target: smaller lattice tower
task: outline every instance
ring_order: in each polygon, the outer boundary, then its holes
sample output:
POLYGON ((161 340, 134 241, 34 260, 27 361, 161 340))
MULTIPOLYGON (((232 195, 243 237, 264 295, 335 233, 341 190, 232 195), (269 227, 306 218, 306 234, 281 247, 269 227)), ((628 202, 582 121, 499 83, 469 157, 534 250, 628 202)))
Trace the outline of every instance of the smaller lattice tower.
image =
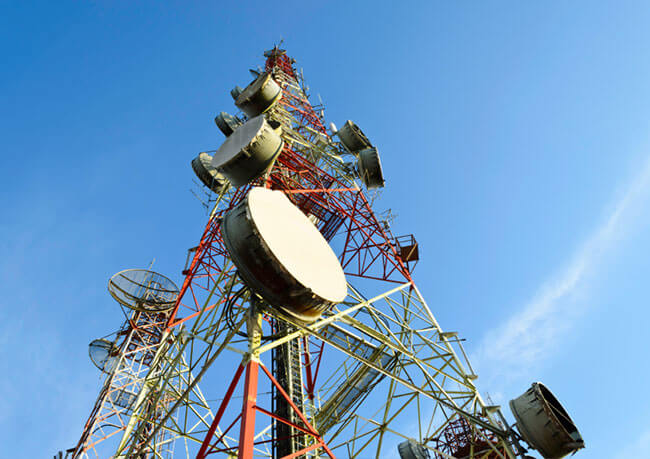
MULTIPOLYGON (((89 346, 90 359, 106 376, 103 387, 97 399, 78 443, 70 452, 75 457, 86 455, 91 451, 101 451, 100 443, 121 429, 126 429, 139 396, 143 391, 142 381, 154 362, 155 355, 163 340, 167 321, 178 294, 178 288, 171 280, 153 271, 137 269, 129 269, 116 274, 109 279, 108 288, 111 295, 119 304, 127 319, 119 329, 108 337, 93 340, 89 346)), ((147 419, 155 420, 158 414, 152 404, 146 401, 141 404, 147 413, 147 419)), ((151 430, 153 422, 145 422, 145 432, 151 430)), ((165 432, 161 432, 160 442, 164 441, 165 432)))

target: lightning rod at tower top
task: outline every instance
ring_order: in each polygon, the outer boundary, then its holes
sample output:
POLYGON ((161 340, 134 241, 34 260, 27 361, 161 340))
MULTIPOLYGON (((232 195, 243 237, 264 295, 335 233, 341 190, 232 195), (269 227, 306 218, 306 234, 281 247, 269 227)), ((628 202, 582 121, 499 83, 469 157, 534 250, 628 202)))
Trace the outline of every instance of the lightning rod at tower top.
POLYGON ((582 436, 562 404, 544 384, 536 382, 509 404, 516 423, 510 425, 499 407, 485 402, 477 390, 477 378, 456 332, 443 329, 417 287, 413 273, 422 252, 414 235, 394 235, 390 216, 373 210, 374 197, 387 184, 378 148, 353 121, 326 124, 322 103, 311 104, 302 75, 284 49, 277 46, 265 52, 263 65, 252 71, 253 82, 230 90, 237 113, 218 112, 213 121, 226 138, 216 150, 200 152, 188 160, 196 176, 197 195, 208 210, 208 220, 199 240, 188 251, 181 285, 150 269, 128 269, 111 276, 107 289, 127 317, 115 333, 89 343, 89 358, 105 378, 76 444, 54 458, 206 458, 342 458, 524 458, 535 452, 545 458, 560 458, 584 448, 582 436))

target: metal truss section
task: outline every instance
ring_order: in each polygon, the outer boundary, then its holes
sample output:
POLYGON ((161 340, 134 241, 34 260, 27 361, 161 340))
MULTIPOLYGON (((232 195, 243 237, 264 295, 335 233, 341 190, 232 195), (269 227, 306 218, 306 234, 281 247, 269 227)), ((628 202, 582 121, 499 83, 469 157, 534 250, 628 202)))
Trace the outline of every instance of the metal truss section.
MULTIPOLYGON (((170 315, 164 312, 154 313, 138 311, 133 311, 131 315, 117 335, 121 342, 115 366, 107 375, 102 389, 85 427, 80 440, 72 453, 73 457, 99 457, 108 455, 101 447, 101 443, 125 430, 133 411, 137 405, 136 400, 142 389, 144 378, 151 366, 154 358, 165 337, 165 326, 170 315)), ((149 417, 155 417, 155 413, 149 413, 149 417)))
POLYGON ((465 457, 514 458, 508 427, 502 424, 499 409, 484 404, 474 383, 476 378, 459 338, 442 330, 412 279, 414 238, 399 246, 387 223, 378 216, 344 157, 349 152, 331 138, 324 126, 323 108, 311 106, 304 81, 285 52, 277 47, 267 52, 265 68, 282 88, 282 96, 265 115, 281 123, 284 148, 265 175, 240 188, 226 187, 208 199, 213 208, 198 245, 189 250, 184 281, 176 302, 164 322, 165 337, 150 349, 150 365, 135 368, 135 358, 108 379, 95 411, 105 413, 104 404, 121 417, 109 435, 100 418, 90 437, 81 439, 87 453, 98 439, 122 433, 114 457, 203 457, 213 454, 222 457, 398 457, 397 444, 405 440, 415 440, 437 457, 451 457, 462 452, 465 457), (280 190, 311 219, 336 252, 348 279, 348 297, 313 323, 306 324, 261 301, 240 278, 225 247, 220 231, 221 218, 244 198, 253 185, 280 190), (445 434, 461 425, 471 431, 468 453, 444 442, 445 434), (118 387, 128 392, 110 396, 118 387))
MULTIPOLYGON (((186 352, 191 359, 191 345, 188 349, 186 344, 191 341, 182 328, 175 335, 171 335, 166 345, 160 349, 156 359, 156 363, 145 377, 136 407, 132 413, 117 450, 116 457, 133 457, 133 451, 137 451, 141 454, 152 453, 154 457, 167 457, 156 452, 165 449, 171 453, 168 457, 176 457, 180 454, 184 455, 194 445, 201 443, 214 417, 208 402, 199 387, 186 358, 186 352), (150 407, 155 407, 155 416, 152 416, 150 407), (182 443, 182 453, 177 450, 182 443)), ((225 441, 235 442, 235 438, 225 438, 225 441)))

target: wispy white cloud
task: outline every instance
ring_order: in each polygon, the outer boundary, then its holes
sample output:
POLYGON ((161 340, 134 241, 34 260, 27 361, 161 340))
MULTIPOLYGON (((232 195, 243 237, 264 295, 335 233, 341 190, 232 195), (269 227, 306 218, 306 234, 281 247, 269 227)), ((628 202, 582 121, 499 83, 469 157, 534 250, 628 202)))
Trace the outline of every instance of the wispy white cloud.
POLYGON ((580 314, 574 299, 586 295, 588 286, 587 277, 597 269, 602 254, 616 245, 633 225, 640 210, 646 202, 650 189, 650 157, 639 171, 627 184, 602 223, 595 228, 565 265, 551 280, 544 283, 537 293, 517 312, 501 326, 487 333, 473 358, 479 367, 501 368, 503 373, 491 376, 502 378, 505 372, 511 376, 520 374, 539 362, 553 350, 562 332, 570 328, 580 314))
POLYGON ((648 451, 650 451, 650 430, 641 433, 639 437, 632 443, 624 447, 620 450, 614 453, 614 458, 619 459, 640 458, 647 457, 648 451))

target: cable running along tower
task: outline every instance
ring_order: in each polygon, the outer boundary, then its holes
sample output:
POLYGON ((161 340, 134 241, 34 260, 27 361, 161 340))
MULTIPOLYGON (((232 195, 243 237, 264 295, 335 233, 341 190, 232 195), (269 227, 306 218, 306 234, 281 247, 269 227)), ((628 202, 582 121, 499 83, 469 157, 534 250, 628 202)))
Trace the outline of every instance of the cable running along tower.
POLYGON ((265 52, 265 67, 250 71, 255 79, 243 89, 236 87, 230 92, 240 112, 234 116, 222 111, 214 121, 226 138, 217 150, 200 153, 191 163, 207 198, 209 218, 198 245, 190 249, 180 289, 168 278, 147 270, 129 270, 116 274, 109 283, 109 292, 130 315, 111 339, 94 340, 90 346, 91 359, 107 376, 77 445, 57 457, 169 458, 173 457, 290 458, 296 457, 505 458, 524 457, 529 447, 546 458, 558 458, 584 447, 581 436, 561 404, 543 384, 537 383, 510 404, 517 423, 509 426, 498 406, 487 405, 476 390, 476 377, 456 333, 442 329, 415 284, 412 273, 420 255, 415 237, 393 235, 388 218, 372 209, 374 190, 385 186, 378 150, 353 121, 325 128, 323 107, 310 104, 306 83, 285 51, 277 47, 265 52))

